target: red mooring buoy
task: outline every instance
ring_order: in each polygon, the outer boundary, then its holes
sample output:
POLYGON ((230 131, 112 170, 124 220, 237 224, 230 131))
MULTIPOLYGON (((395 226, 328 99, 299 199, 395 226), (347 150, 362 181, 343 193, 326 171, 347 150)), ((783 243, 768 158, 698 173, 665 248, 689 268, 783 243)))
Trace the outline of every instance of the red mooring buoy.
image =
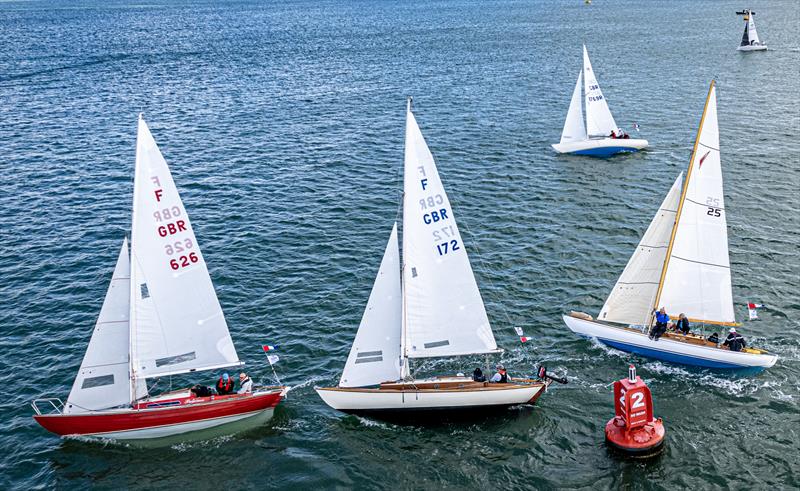
POLYGON ((628 456, 639 458, 653 457, 663 451, 665 439, 665 431, 661 418, 654 418, 652 400, 650 390, 636 373, 634 365, 629 365, 629 378, 616 381, 614 385, 614 395, 615 417, 608 421, 605 428, 606 442, 611 448, 628 456))

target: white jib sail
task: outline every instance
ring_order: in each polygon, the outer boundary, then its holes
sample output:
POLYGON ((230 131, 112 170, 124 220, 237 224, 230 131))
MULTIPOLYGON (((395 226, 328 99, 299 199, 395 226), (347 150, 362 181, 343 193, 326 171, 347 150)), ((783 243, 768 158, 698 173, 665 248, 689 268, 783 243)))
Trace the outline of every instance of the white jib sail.
POLYGON ((565 122, 560 141, 561 144, 570 142, 583 141, 587 139, 586 127, 584 123, 581 92, 582 78, 582 70, 578 76, 565 122))
POLYGON ((111 281, 90 341, 71 391, 64 407, 64 414, 85 412, 127 405, 131 402, 129 363, 129 309, 130 267, 127 238, 121 248, 111 281))
POLYGON ((378 384, 382 382, 399 380, 401 373, 401 354, 400 343, 402 324, 402 306, 399 247, 396 222, 393 227, 386 249, 355 339, 339 383, 339 387, 360 387, 378 384))
POLYGON ((584 71, 584 88, 586 108, 586 114, 587 134, 591 137, 608 137, 612 131, 616 131, 618 128, 611 113, 606 100, 602 93, 598 82, 591 65, 585 44, 583 47, 584 71))
POLYGON ((474 275, 448 199, 432 156, 409 107, 407 114, 405 157, 403 233, 403 286, 406 304, 404 329, 405 337, 403 344, 406 356, 413 358, 496 352, 497 347, 474 275))
POLYGON ((719 146, 719 136, 715 87, 711 86, 706 109, 697 138, 696 151, 693 156, 687 176, 686 191, 678 221, 671 253, 666 266, 666 271, 659 306, 663 306, 670 315, 684 313, 691 319, 725 323, 735 322, 732 298, 731 274, 729 261, 726 216, 719 146))
POLYGON ((681 173, 675 181, 611 292, 598 316, 598 320, 637 325, 647 325, 655 299, 675 219, 680 196, 683 173, 681 173))
POLYGON ((135 379, 236 365, 240 363, 204 260, 185 209, 168 167, 144 120, 140 118, 138 129, 131 254, 132 262, 132 328, 131 339, 134 375, 135 379))

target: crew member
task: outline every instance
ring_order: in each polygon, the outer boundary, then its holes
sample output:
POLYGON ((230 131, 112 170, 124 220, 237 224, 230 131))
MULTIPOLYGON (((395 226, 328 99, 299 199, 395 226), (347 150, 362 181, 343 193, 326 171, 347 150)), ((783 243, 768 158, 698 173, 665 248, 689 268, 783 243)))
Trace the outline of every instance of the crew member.
POLYGON ((234 382, 232 378, 230 378, 228 373, 223 373, 219 379, 216 385, 216 390, 219 395, 226 395, 234 393, 234 382))
POLYGON ((508 377, 507 372, 505 368, 502 364, 497 364, 497 373, 494 374, 490 380, 490 382, 497 383, 508 383, 508 377))
POLYGON ((689 333, 690 329, 688 318, 686 317, 684 313, 680 313, 676 326, 676 330, 686 335, 689 333))
POLYGON ((478 382, 485 382, 486 378, 483 373, 481 369, 479 367, 474 370, 473 375, 473 381, 478 382))
POLYGON ((668 325, 669 321, 669 317, 666 312, 663 306, 659 311, 655 312, 656 320, 656 324, 652 328, 649 335, 650 339, 656 341, 666 332, 668 325))
POLYGON ((734 327, 730 327, 729 334, 723 343, 723 346, 728 346, 731 351, 740 351, 747 346, 744 338, 738 333, 734 327))
POLYGON ((246 373, 243 372, 239 374, 240 389, 236 392, 239 394, 245 394, 252 393, 253 388, 253 384, 252 380, 248 377, 246 373))

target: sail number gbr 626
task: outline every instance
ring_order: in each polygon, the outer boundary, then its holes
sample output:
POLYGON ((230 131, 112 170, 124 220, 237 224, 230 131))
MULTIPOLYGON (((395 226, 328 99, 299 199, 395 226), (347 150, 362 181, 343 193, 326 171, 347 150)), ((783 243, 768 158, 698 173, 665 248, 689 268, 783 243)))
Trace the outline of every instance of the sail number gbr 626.
POLYGON ((153 212, 153 217, 157 223, 161 223, 156 229, 159 236, 163 238, 168 238, 173 239, 164 245, 164 251, 167 256, 170 256, 169 265, 172 270, 177 270, 191 265, 198 262, 199 258, 196 252, 190 251, 194 246, 193 242, 191 238, 186 238, 175 240, 174 235, 188 231, 187 225, 185 219, 176 219, 182 215, 182 209, 178 206, 171 206, 153 212))

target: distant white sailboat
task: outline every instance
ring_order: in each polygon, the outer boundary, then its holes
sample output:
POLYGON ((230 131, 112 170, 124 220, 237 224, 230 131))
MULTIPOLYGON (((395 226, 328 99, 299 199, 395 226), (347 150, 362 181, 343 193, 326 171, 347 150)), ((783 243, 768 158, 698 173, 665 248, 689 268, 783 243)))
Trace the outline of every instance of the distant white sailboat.
POLYGON ((749 9, 745 9, 742 11, 738 11, 736 15, 742 15, 745 22, 745 29, 740 44, 737 49, 740 51, 762 51, 767 49, 766 43, 762 43, 759 38, 755 25, 754 18, 755 13, 749 9))
POLYGON ((260 388, 250 393, 197 397, 187 389, 153 396, 148 395, 147 379, 244 365, 238 356, 191 223, 169 169, 144 120, 140 117, 138 125, 130 253, 127 239, 123 240, 112 279, 85 355, 66 402, 53 398, 34 400, 35 420, 46 429, 62 436, 88 436, 119 440, 142 440, 159 439, 233 423, 267 421, 285 394, 284 387, 260 388))
POLYGON ((610 294, 596 320, 584 313, 572 313, 562 318, 573 332, 588 337, 593 337, 610 346, 626 351, 671 362, 713 368, 745 368, 764 369, 774 365, 778 357, 759 349, 747 348, 740 351, 732 351, 699 335, 691 334, 667 333, 658 340, 649 339, 648 332, 654 324, 653 311, 662 306, 672 315, 684 312, 691 323, 719 327, 737 326, 733 306, 725 206, 724 202, 715 88, 712 81, 685 181, 681 187, 682 173, 678 176, 610 294))
POLYGON ((478 287, 455 218, 432 155, 416 122, 409 99, 406 127, 404 196, 403 201, 403 254, 401 262, 397 224, 393 226, 374 285, 338 386, 315 389, 326 403, 337 410, 360 413, 404 413, 408 411, 492 409, 534 402, 550 382, 515 378, 506 383, 477 382, 468 377, 459 376, 416 379, 412 377, 409 362, 413 359, 499 353, 478 287))
POLYGON ((592 68, 587 49, 584 44, 583 49, 583 70, 579 73, 573 93, 561 137, 560 143, 551 145, 556 152, 599 157, 609 157, 618 153, 633 152, 646 148, 648 144, 647 140, 629 138, 616 124, 592 68), (585 103, 586 119, 584 124, 582 107, 585 103), (584 83, 583 97, 581 96, 582 80, 584 83))

